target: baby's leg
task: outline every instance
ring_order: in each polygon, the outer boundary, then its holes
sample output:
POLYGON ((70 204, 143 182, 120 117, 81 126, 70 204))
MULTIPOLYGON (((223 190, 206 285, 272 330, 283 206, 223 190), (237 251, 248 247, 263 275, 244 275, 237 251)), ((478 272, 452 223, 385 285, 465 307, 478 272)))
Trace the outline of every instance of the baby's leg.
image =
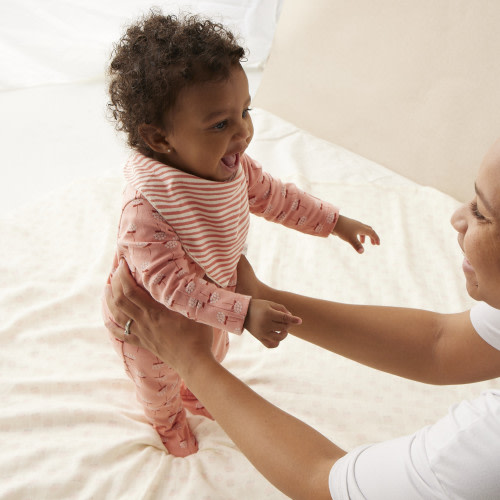
POLYGON ((180 390, 180 396, 182 400, 182 406, 192 414, 201 415, 206 417, 212 420, 214 420, 212 416, 199 400, 196 397, 186 386, 183 381, 181 381, 180 390))
MULTIPOLYGON (((213 418, 203 405, 182 381, 180 391, 183 406, 193 414, 202 415, 213 420, 213 418)), ((226 355, 229 347, 229 339, 228 334, 225 330, 214 329, 213 334, 213 340, 212 351, 217 361, 222 362, 226 355)))
POLYGON ((136 387, 136 397, 143 406, 145 415, 160 436, 165 447, 172 455, 184 457, 198 451, 198 446, 196 440, 189 427, 186 417, 186 412, 182 405, 180 394, 181 382, 179 375, 150 352, 145 349, 122 342, 112 335, 112 339, 116 349, 123 358, 126 370, 136 387))

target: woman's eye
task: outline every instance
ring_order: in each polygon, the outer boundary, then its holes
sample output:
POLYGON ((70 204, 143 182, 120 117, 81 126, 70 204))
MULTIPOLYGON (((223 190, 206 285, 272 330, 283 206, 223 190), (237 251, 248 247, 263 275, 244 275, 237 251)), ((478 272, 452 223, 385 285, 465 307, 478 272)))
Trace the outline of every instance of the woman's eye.
POLYGON ((479 212, 478 207, 476 202, 471 202, 470 207, 472 213, 475 218, 482 221, 486 220, 486 218, 479 212))

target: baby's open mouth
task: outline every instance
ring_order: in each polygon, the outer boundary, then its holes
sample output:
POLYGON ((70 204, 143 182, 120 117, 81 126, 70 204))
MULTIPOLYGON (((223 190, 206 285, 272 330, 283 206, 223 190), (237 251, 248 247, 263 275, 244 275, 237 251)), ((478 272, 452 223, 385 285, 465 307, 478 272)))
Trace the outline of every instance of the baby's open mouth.
POLYGON ((221 160, 224 164, 226 166, 229 168, 233 168, 238 166, 239 164, 240 155, 241 154, 237 153, 235 154, 227 155, 222 158, 221 160))

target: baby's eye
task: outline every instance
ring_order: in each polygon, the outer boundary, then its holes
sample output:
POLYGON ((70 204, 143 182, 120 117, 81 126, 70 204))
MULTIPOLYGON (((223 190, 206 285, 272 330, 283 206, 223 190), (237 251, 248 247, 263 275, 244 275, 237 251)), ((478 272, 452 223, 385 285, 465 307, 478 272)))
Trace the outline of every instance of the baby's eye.
POLYGON ((244 118, 248 116, 250 111, 252 111, 252 108, 247 108, 243 111, 242 116, 244 118))
POLYGON ((227 125, 227 120, 225 120, 218 123, 214 126, 214 129, 221 130, 223 130, 227 125))

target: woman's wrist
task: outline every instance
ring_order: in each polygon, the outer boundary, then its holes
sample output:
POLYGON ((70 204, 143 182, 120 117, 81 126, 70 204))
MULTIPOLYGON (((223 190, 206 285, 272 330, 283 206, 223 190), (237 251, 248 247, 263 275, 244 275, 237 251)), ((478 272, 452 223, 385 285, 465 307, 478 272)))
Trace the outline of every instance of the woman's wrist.
POLYGON ((237 276, 238 276, 236 288, 236 293, 249 296, 253 298, 260 298, 260 291, 263 284, 256 276, 253 269, 245 256, 241 256, 237 269, 237 276))
POLYGON ((199 385, 200 381, 206 381, 210 382, 214 370, 219 364, 213 356, 211 352, 202 351, 198 352, 192 352, 189 358, 176 362, 176 366, 173 366, 184 381, 192 390, 199 385))
MULTIPOLYGON (((183 379, 196 375, 198 367, 202 365, 206 365, 215 360, 211 351, 213 339, 213 335, 212 328, 204 324, 195 322, 180 315, 176 315, 175 321, 169 321, 156 326, 156 331, 166 332, 156 339, 155 346, 158 357, 178 372, 183 379)), ((172 314, 169 310, 168 319, 172 320, 172 314)))

